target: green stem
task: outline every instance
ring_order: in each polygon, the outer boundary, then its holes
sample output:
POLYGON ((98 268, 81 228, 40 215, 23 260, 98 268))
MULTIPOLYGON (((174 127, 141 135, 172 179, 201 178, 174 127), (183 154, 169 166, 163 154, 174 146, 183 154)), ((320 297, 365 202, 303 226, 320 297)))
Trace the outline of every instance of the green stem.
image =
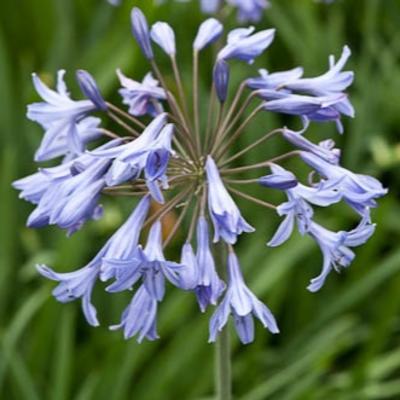
POLYGON ((219 335, 216 345, 216 378, 217 400, 231 400, 232 398, 231 364, 230 339, 230 332, 227 326, 226 326, 219 335))
MULTIPOLYGON (((231 364, 231 348, 229 327, 227 324, 219 334, 215 348, 215 357, 216 363, 215 368, 216 400, 232 400, 232 387, 231 364)), ((226 252, 223 245, 218 245, 215 249, 215 259, 221 278, 225 280, 227 275, 225 266, 226 262, 226 252)))

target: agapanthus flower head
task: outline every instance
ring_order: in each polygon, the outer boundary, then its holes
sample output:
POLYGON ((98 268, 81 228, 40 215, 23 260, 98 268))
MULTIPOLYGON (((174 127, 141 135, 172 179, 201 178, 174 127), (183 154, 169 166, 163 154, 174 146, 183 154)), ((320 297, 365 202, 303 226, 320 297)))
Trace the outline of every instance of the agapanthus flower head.
MULTIPOLYGON (((230 91, 230 75, 236 67, 234 60, 252 63, 271 45, 275 34, 275 29, 256 31, 254 27, 236 29, 230 32, 212 64, 213 85, 208 102, 205 98, 200 99, 200 63, 207 54, 201 51, 222 37, 223 27, 215 18, 202 23, 193 42, 193 74, 188 85, 183 81, 176 55, 179 44, 172 27, 164 22, 155 22, 150 30, 143 12, 135 7, 132 12, 132 32, 152 71, 139 83, 116 71, 122 87, 119 91, 128 111, 104 100, 93 78, 85 71, 78 72, 78 81, 87 100, 72 101, 63 80, 64 71, 60 71, 56 91, 49 89, 36 75, 33 82, 44 101, 28 106, 28 117, 42 125, 46 132, 35 158, 40 161, 64 155, 58 166, 40 169, 35 174, 14 182, 14 187, 21 191, 20 196, 36 206, 28 219, 28 226, 36 228, 51 224, 57 225, 72 234, 88 221, 102 218, 101 200, 105 196, 126 196, 135 203, 132 213, 86 266, 74 272, 59 273, 44 265, 37 266, 40 274, 59 283, 52 293, 61 303, 81 299, 84 315, 92 326, 100 325, 90 296, 97 281, 107 282, 106 293, 134 291, 131 301, 112 330, 123 329, 125 339, 136 336, 138 341, 158 339, 156 326, 158 303, 164 300, 167 285, 193 293, 202 312, 213 306, 217 307, 210 321, 210 341, 214 342, 232 314, 239 338, 244 344, 254 341, 254 316, 272 333, 278 333, 277 323, 270 310, 254 295, 246 284, 233 246, 245 235, 254 233, 257 221, 250 221, 247 208, 240 208, 239 199, 263 210, 271 210, 283 219, 268 245, 274 247, 284 244, 295 229, 315 240, 323 255, 322 271, 307 288, 314 293, 321 288, 332 269, 347 268, 356 256, 352 249, 365 243, 375 231, 370 211, 387 191, 375 178, 354 173, 340 165, 340 151, 329 137, 316 144, 308 136, 308 127, 315 121, 340 123, 341 116, 352 116, 346 91, 353 78, 353 73, 341 71, 350 53, 346 47, 338 63, 332 62, 328 72, 317 78, 302 79, 303 69, 299 67, 283 72, 271 72, 261 69, 259 77, 246 79, 230 91), (267 118, 270 112, 294 115, 303 119, 303 129, 296 131, 283 127, 254 138, 254 142, 235 153, 232 144, 245 134, 254 135, 247 125, 256 118, 267 118), (342 201, 354 210, 360 221, 354 229, 335 232, 314 221, 314 206, 323 209, 342 201), (273 137, 278 137, 293 147, 291 151, 246 165, 240 161, 244 155, 273 137), (295 157, 313 171, 308 182, 302 182, 297 171, 289 170, 284 163, 295 157), (151 40, 159 45, 171 63, 170 75, 164 75, 153 52, 151 40), (167 246, 179 237, 183 239, 179 262, 168 257, 167 246), (285 199, 273 205, 268 198, 270 189, 281 191, 285 199), (103 121, 92 115, 93 111, 113 120, 112 128, 102 128, 103 121), (264 187, 257 198, 245 189, 259 184, 264 187), (163 226, 165 217, 172 214, 173 226, 163 226), (192 99, 188 97, 187 86, 191 86, 192 99), (255 171, 258 177, 242 176, 255 171), (213 230, 214 243, 209 239, 213 230)), ((268 2, 231 0, 247 18, 255 19, 268 2)), ((260 215, 260 224, 270 220, 260 215)))

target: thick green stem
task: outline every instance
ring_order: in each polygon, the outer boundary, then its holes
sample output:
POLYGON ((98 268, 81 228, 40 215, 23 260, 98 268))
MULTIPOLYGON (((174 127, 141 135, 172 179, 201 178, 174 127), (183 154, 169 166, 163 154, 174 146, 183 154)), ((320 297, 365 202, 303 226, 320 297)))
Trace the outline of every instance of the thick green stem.
MULTIPOLYGON (((231 364, 231 350, 229 326, 227 324, 220 333, 215 346, 215 355, 216 363, 215 368, 216 400, 232 400, 232 387, 231 364)), ((225 280, 227 275, 225 266, 226 262, 226 252, 224 246, 221 244, 215 248, 215 259, 221 278, 225 280)))
POLYGON ((216 400, 231 400, 232 398, 231 364, 230 337, 230 332, 227 325, 219 335, 216 345, 216 387, 217 393, 216 400))

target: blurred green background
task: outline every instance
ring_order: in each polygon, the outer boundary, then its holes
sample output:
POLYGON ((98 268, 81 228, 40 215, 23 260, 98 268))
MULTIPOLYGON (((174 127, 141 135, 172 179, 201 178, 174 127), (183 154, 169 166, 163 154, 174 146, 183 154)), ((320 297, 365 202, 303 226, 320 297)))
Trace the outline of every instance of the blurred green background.
MULTIPOLYGON (((148 68, 130 35, 129 12, 133 5, 141 6, 151 21, 162 18, 174 25, 179 42, 179 60, 185 78, 191 72, 190 43, 202 18, 195 4, 167 4, 156 8, 150 0, 126 0, 121 8, 112 8, 104 0, 2 0, 0 4, 0 176, 1 182, 0 233, 0 399, 35 400, 124 400, 213 399, 213 346, 207 344, 209 314, 200 315, 192 295, 170 290, 159 311, 160 341, 138 345, 135 340, 124 341, 120 332, 109 332, 106 326, 118 321, 129 294, 111 299, 99 289, 94 295, 103 325, 96 329, 87 326, 81 314, 79 302, 61 306, 51 296, 52 284, 39 277, 34 268, 35 262, 48 263, 60 271, 70 271, 86 264, 126 216, 117 202, 106 201, 106 215, 102 221, 91 223, 71 238, 52 227, 36 231, 25 228, 25 221, 32 207, 18 198, 9 183, 34 171, 32 157, 42 135, 41 128, 25 119, 26 104, 38 99, 32 87, 30 75, 35 70, 51 84, 57 69, 64 68, 69 72, 67 79, 74 89, 73 70, 84 67, 94 74, 105 96, 118 100, 115 68, 120 67, 129 75, 141 78, 148 68)), ((251 222, 258 220, 257 233, 242 240, 238 249, 248 284, 277 316, 282 334, 273 337, 258 326, 255 343, 245 347, 233 342, 235 398, 242 400, 291 399, 400 399, 400 250, 399 246, 400 214, 398 167, 400 162, 400 0, 338 0, 330 6, 309 0, 274 0, 259 27, 277 27, 277 38, 270 50, 252 67, 236 64, 233 80, 256 73, 257 67, 279 70, 302 65, 309 77, 326 71, 328 54, 339 55, 345 43, 354 51, 348 67, 356 72, 356 80, 350 91, 357 114, 355 120, 345 120, 345 135, 340 138, 332 124, 311 126, 311 134, 316 138, 334 137, 342 147, 345 166, 380 178, 391 191, 373 214, 378 226, 376 234, 368 244, 356 250, 357 256, 350 269, 339 275, 332 273, 323 289, 317 295, 305 291, 309 279, 319 273, 321 256, 315 243, 296 235, 279 249, 267 249, 264 244, 277 226, 278 217, 245 203, 246 217, 251 222)), ((323 221, 332 228, 347 229, 356 222, 353 212, 335 208, 324 213, 323 221)), ((236 146, 241 146, 266 129, 286 122, 266 115, 252 125, 251 132, 236 146)), ((284 148, 278 140, 248 157, 265 158, 265 151, 279 152, 284 148)), ((202 83, 202 97, 207 94, 209 75, 202 83)), ((234 15, 227 20, 227 26, 235 27, 234 15)))

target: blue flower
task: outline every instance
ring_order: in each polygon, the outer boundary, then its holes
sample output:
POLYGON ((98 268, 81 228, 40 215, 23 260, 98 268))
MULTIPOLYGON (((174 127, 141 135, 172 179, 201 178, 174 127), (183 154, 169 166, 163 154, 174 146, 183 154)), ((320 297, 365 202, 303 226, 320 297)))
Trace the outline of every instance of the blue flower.
POLYGON ((238 336, 243 344, 247 344, 253 342, 254 338, 254 322, 253 317, 258 318, 265 328, 268 328, 271 333, 280 333, 274 317, 270 310, 252 293, 246 285, 243 279, 238 260, 234 252, 230 251, 228 258, 228 287, 225 296, 213 315, 210 322, 210 333, 209 342, 215 342, 218 334, 223 329, 227 322, 230 314, 232 314, 238 336))
POLYGON ((260 77, 250 78, 247 80, 247 84, 250 88, 255 89, 260 89, 279 90, 289 84, 289 83, 298 79, 303 75, 303 68, 297 67, 292 70, 272 73, 270 73, 265 69, 260 69, 259 71, 260 77))
POLYGON ((223 31, 223 25, 217 20, 213 18, 209 18, 200 25, 198 32, 195 39, 193 43, 193 48, 196 52, 202 50, 214 42, 219 39, 223 31))
MULTIPOLYGON (((70 160, 81 154, 76 152, 76 149, 71 149, 68 143, 68 130, 63 130, 58 133, 59 134, 46 136, 37 150, 35 154, 35 161, 45 161, 60 157, 61 156, 66 156, 63 162, 70 160)), ((101 135, 99 128, 101 121, 99 118, 91 117, 86 117, 76 123, 75 128, 80 141, 84 146, 100 137, 101 135)))
POLYGON ((101 280, 107 280, 111 278, 117 279, 111 285, 107 287, 107 292, 117 292, 129 289, 140 279, 143 278, 143 284, 151 297, 158 301, 163 299, 165 292, 165 278, 178 287, 188 290, 188 283, 187 278, 188 274, 186 266, 166 260, 163 253, 162 242, 162 229, 161 222, 158 221, 151 226, 146 246, 143 251, 142 247, 137 245, 138 238, 131 242, 129 257, 118 258, 105 257, 101 275, 101 280))
POLYGON ((175 35, 173 30, 170 25, 164 22, 157 22, 152 26, 150 35, 153 41, 159 45, 164 51, 167 55, 171 56, 175 56, 176 52, 175 35))
POLYGON ((135 253, 140 232, 142 226, 149 209, 150 203, 149 197, 145 196, 141 201, 125 224, 119 228, 98 253, 86 266, 76 271, 67 273, 56 273, 50 268, 44 265, 37 266, 39 272, 46 278, 60 282, 58 286, 53 290, 53 294, 56 299, 61 302, 69 302, 81 298, 82 302, 83 311, 88 323, 94 326, 99 325, 96 315, 96 311, 94 307, 91 303, 91 294, 95 283, 99 276, 103 262, 103 258, 123 260, 131 258, 135 253))
POLYGON ((110 169, 105 177, 106 182, 108 186, 114 186, 126 181, 137 178, 141 174, 142 170, 146 167, 148 155, 153 151, 157 150, 153 144, 158 143, 159 148, 165 145, 164 140, 156 142, 159 136, 163 137, 161 133, 165 127, 165 137, 170 139, 170 125, 165 126, 166 122, 166 114, 160 114, 151 122, 138 138, 126 144, 121 145, 111 149, 101 150, 96 150, 90 153, 95 156, 114 160, 110 169))
POLYGON ((239 28, 232 31, 228 34, 227 45, 220 50, 217 57, 217 60, 226 60, 235 59, 244 61, 251 64, 253 63, 255 58, 265 51, 273 41, 275 33, 275 29, 264 30, 253 34, 255 27, 250 27, 248 28, 239 28))
MULTIPOLYGON (((336 94, 343 94, 346 89, 351 85, 354 79, 354 75, 353 71, 342 71, 343 68, 351 54, 351 52, 348 46, 344 46, 342 55, 336 64, 333 54, 329 59, 330 68, 326 73, 318 77, 298 79, 287 83, 285 87, 291 90, 305 93, 317 96, 328 96, 336 94)), ((354 117, 354 109, 346 95, 343 100, 335 105, 338 112, 347 116, 354 117)))
POLYGON ((295 176, 278 165, 271 164, 272 175, 262 177, 259 181, 262 185, 273 188, 277 188, 285 191, 289 201, 283 203, 277 207, 278 215, 285 217, 272 239, 268 242, 268 246, 273 247, 279 246, 289 238, 293 231, 296 222, 302 236, 308 232, 312 222, 313 210, 309 203, 324 207, 337 203, 341 200, 342 195, 335 187, 331 187, 331 183, 322 183, 314 187, 309 187, 299 183, 295 184, 295 176))
POLYGON ((102 190, 106 185, 103 177, 110 164, 108 160, 97 160, 84 171, 76 175, 67 176, 62 179, 56 180, 49 186, 40 199, 36 208, 31 214, 28 219, 27 226, 36 228, 44 226, 48 224, 55 225, 67 230, 70 235, 80 228, 84 222, 90 219, 97 219, 101 214, 101 207, 97 204, 102 190))
POLYGON ((166 173, 170 158, 174 153, 171 146, 172 138, 174 130, 174 125, 170 124, 167 124, 160 133, 158 137, 152 145, 147 155, 146 164, 144 168, 145 172, 146 184, 153 198, 157 201, 162 204, 164 203, 164 198, 159 187, 160 182, 165 190, 168 186, 168 181, 166 173))
POLYGON ((124 76, 118 68, 117 73, 122 87, 119 92, 123 99, 123 104, 129 106, 129 113, 135 116, 142 116, 147 114, 154 117, 163 112, 163 108, 160 101, 167 98, 165 91, 159 86, 159 82, 149 73, 143 79, 142 83, 133 80, 124 76))
POLYGON ((27 116, 30 120, 40 123, 46 131, 38 152, 35 157, 36 162, 47 158, 48 146, 57 141, 59 136, 63 137, 67 145, 65 152, 70 151, 76 154, 82 153, 84 149, 84 142, 78 133, 77 123, 85 117, 89 111, 93 111, 96 107, 91 100, 86 100, 74 101, 70 97, 64 82, 64 70, 58 71, 57 91, 52 90, 45 85, 36 74, 33 74, 33 82, 36 90, 44 101, 39 103, 33 103, 28 106, 27 116))
POLYGON ((144 338, 153 341, 159 338, 156 327, 157 306, 157 302, 148 292, 144 286, 141 286, 137 291, 128 306, 124 311, 121 318, 121 322, 117 325, 110 326, 111 330, 123 329, 124 333, 124 338, 128 339, 134 336, 138 335, 137 342, 141 343, 144 338))
POLYGON ((97 313, 95 308, 91 302, 91 297, 93 288, 98 276, 98 270, 95 265, 100 261, 98 256, 93 261, 83 268, 74 272, 66 273, 57 273, 45 265, 37 265, 38 272, 43 276, 54 281, 60 282, 58 286, 52 291, 53 295, 59 302, 64 303, 70 302, 75 300, 81 298, 83 312, 88 323, 93 326, 98 326, 99 322, 97 318, 97 313))
POLYGON ((343 94, 318 97, 307 96, 295 94, 283 91, 277 91, 265 89, 257 90, 258 95, 265 100, 266 100, 264 108, 269 111, 292 115, 296 115, 304 117, 308 119, 321 122, 330 121, 335 121, 340 132, 342 132, 342 128, 340 122, 340 114, 335 107, 336 103, 343 101, 345 95, 341 95, 343 94))
POLYGON ((162 244, 162 235, 161 222, 158 221, 153 224, 150 230, 146 246, 143 252, 139 247, 139 258, 141 262, 141 268, 143 272, 144 284, 149 294, 155 299, 159 301, 163 299, 165 292, 165 278, 178 287, 182 286, 179 272, 183 265, 166 260, 163 253, 162 244))
POLYGON ((270 6, 269 0, 228 0, 228 3, 232 5, 237 7, 238 11, 238 22, 258 22, 262 17, 263 11, 270 6))
POLYGON ((336 189, 343 197, 348 204, 362 216, 369 216, 369 209, 377 206, 375 199, 379 198, 385 195, 387 191, 377 179, 366 175, 356 174, 338 165, 333 165, 312 153, 302 151, 300 155, 304 162, 313 168, 323 177, 332 182, 337 182, 336 189))
POLYGON ((282 136, 289 142, 295 146, 300 149, 314 154, 318 156, 328 162, 336 165, 339 163, 341 154, 339 149, 335 148, 335 143, 331 140, 327 140, 322 142, 317 145, 311 142, 302 135, 302 132, 296 132, 286 128, 284 128, 282 136))
POLYGON ((215 263, 209 244, 209 234, 208 225, 205 217, 201 216, 200 215, 197 226, 197 251, 196 255, 197 265, 199 270, 198 275, 198 281, 195 290, 200 309, 204 312, 208 305, 211 304, 215 305, 225 287, 224 283, 218 276, 215 267, 215 263))
POLYGON ((206 168, 208 189, 208 199, 209 211, 214 227, 214 242, 218 242, 221 236, 226 243, 233 244, 237 241, 237 236, 244 232, 253 232, 254 228, 247 223, 241 215, 238 208, 226 189, 220 176, 217 166, 211 156, 208 156, 206 164, 206 168))
MULTIPOLYGON (((187 290, 194 290, 197 286, 199 282, 200 276, 200 270, 198 262, 195 254, 193 248, 189 242, 186 242, 182 247, 181 255, 181 259, 180 263, 183 266, 179 273, 180 275, 182 289, 187 290)), ((205 254, 204 249, 202 254, 205 254)))
POLYGON ((318 291, 323 285, 329 273, 334 269, 339 273, 341 268, 349 267, 355 256, 354 252, 348 248, 362 245, 371 237, 375 230, 375 224, 370 224, 368 220, 363 219, 355 229, 349 232, 339 231, 341 232, 332 232, 314 222, 310 225, 309 234, 319 244, 323 257, 323 266, 320 275, 312 279, 308 289, 309 291, 314 292, 318 291))

